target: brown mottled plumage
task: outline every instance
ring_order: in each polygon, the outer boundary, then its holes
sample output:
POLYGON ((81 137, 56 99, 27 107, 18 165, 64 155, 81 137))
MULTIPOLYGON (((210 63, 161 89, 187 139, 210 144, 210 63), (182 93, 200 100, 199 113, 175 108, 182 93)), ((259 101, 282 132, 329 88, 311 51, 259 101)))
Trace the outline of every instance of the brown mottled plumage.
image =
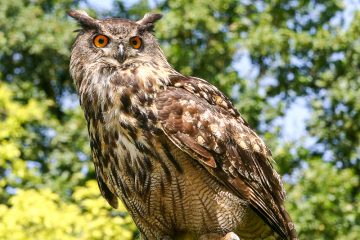
POLYGON ((271 154, 265 144, 242 118, 232 104, 218 89, 202 79, 184 76, 174 70, 167 61, 156 40, 151 33, 154 22, 161 18, 161 14, 148 14, 142 19, 136 22, 124 19, 110 19, 98 20, 90 17, 83 11, 70 11, 69 15, 76 19, 82 27, 72 50, 70 71, 75 83, 87 121, 94 164, 101 193, 112 206, 116 208, 120 197, 132 216, 144 239, 238 239, 238 235, 242 239, 297 239, 293 223, 284 207, 285 194, 280 178, 271 165, 271 154))

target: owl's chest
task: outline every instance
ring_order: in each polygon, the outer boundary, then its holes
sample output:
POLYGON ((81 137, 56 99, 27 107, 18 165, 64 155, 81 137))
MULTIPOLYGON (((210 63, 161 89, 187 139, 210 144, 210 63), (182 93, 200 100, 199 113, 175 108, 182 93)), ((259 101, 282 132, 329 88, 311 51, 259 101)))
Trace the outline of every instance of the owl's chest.
MULTIPOLYGON (((101 155, 97 155, 94 160, 100 167, 100 173, 113 193, 120 197, 133 217, 139 228, 151 238, 157 238, 163 234, 170 234, 176 226, 176 231, 204 232, 208 229, 233 229, 241 223, 240 219, 248 210, 247 205, 222 185, 214 178, 196 161, 180 150, 160 133, 153 134, 150 130, 140 128, 131 130, 136 132, 137 136, 131 136, 128 126, 124 127, 118 122, 111 127, 105 128, 97 132, 100 136, 101 155)), ((100 152, 95 148, 92 152, 100 152)))
POLYGON ((172 235, 178 232, 185 232, 200 233, 205 232, 209 229, 217 230, 228 229, 234 229, 241 224, 241 217, 247 214, 249 210, 246 203, 240 199, 227 189, 214 178, 197 162, 186 154, 179 150, 171 143, 159 138, 157 144, 153 150, 157 152, 155 156, 150 156, 149 160, 151 165, 147 181, 143 181, 148 191, 139 191, 141 185, 134 184, 134 192, 123 199, 138 226, 146 233, 149 239, 157 239, 161 234, 172 235))
POLYGON ((156 126, 156 119, 151 115, 155 115, 150 108, 135 105, 135 101, 123 100, 122 106, 120 103, 120 110, 112 109, 102 112, 102 119, 94 118, 89 120, 89 130, 94 159, 94 164, 99 166, 97 169, 111 191, 122 199, 140 229, 152 238, 157 238, 162 234, 166 234, 175 229, 179 231, 204 232, 208 229, 234 229, 239 223, 239 216, 243 215, 247 209, 247 205, 224 187, 213 177, 199 163, 177 148, 156 126))

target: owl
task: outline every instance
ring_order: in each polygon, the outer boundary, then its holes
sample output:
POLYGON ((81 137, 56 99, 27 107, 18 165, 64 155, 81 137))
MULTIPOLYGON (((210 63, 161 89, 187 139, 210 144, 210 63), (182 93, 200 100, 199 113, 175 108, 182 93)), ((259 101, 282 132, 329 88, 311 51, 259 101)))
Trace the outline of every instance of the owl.
POLYGON ((143 239, 211 239, 215 240, 258 239, 297 239, 296 232, 292 221, 284 207, 285 194, 280 177, 273 168, 271 153, 262 140, 249 126, 226 96, 208 82, 200 78, 185 76, 171 67, 153 34, 154 23, 161 18, 161 14, 146 14, 141 20, 135 21, 117 18, 99 20, 91 17, 84 11, 69 10, 68 14, 79 22, 81 28, 72 49, 70 64, 70 69, 87 123, 92 154, 98 185, 103 196, 113 208, 117 208, 119 198, 123 202, 138 228, 143 239))

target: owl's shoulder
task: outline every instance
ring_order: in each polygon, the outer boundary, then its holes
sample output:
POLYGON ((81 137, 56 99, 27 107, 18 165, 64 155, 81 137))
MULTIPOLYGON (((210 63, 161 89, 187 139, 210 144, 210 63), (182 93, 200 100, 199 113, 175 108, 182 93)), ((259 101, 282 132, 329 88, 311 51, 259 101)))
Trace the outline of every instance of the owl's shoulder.
POLYGON ((172 75, 169 77, 170 81, 170 86, 175 87, 174 91, 177 91, 179 89, 183 89, 197 97, 196 99, 202 99, 212 106, 213 106, 223 113, 224 113, 230 117, 234 118, 242 124, 249 127, 249 125, 234 106, 228 97, 224 94, 217 88, 211 84, 207 81, 203 79, 195 77, 189 77, 181 75, 172 75))

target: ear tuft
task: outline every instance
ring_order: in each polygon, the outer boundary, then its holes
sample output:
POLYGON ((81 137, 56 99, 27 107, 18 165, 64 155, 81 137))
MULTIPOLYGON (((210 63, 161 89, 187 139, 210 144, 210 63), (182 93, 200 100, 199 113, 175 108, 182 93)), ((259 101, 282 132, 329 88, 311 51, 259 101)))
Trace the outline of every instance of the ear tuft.
POLYGON ((83 10, 69 10, 67 13, 68 15, 78 21, 79 24, 84 28, 93 28, 91 29, 97 28, 95 29, 99 28, 99 24, 97 20, 91 17, 83 10))
POLYGON ((163 15, 159 13, 147 13, 147 15, 146 13, 142 19, 137 21, 136 23, 140 25, 152 25, 157 21, 162 18, 163 15))

